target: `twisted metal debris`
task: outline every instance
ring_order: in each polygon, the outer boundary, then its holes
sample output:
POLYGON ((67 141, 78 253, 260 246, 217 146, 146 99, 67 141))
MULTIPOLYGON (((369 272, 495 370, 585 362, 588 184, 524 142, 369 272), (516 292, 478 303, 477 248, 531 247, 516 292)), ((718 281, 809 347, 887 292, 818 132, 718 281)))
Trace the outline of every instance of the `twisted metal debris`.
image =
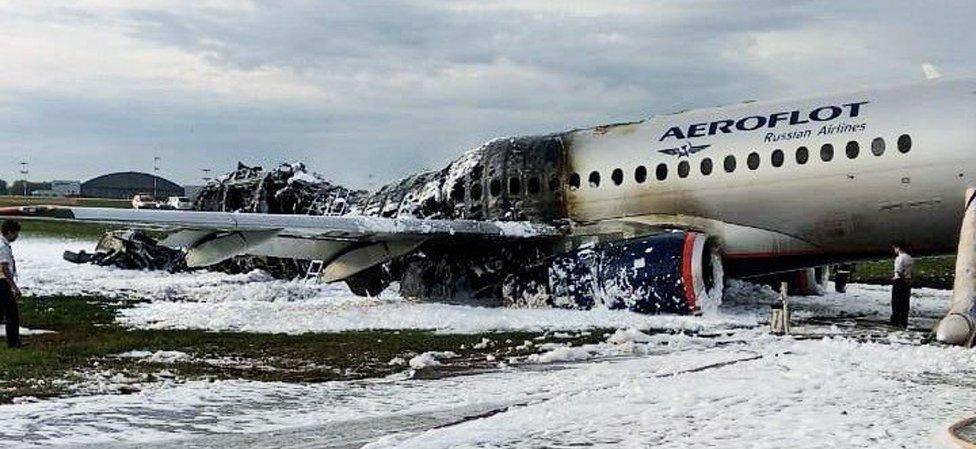
MULTIPOLYGON (((239 164, 236 170, 209 182, 198 194, 194 204, 194 210, 278 214, 332 215, 362 215, 395 218, 551 221, 565 217, 563 168, 565 149, 560 135, 492 140, 468 152, 441 170, 417 174, 384 186, 373 193, 337 185, 307 170, 303 163, 283 164, 272 170, 239 164)), ((406 256, 369 269, 346 280, 352 292, 363 295, 376 295, 394 281, 399 281, 402 295, 411 297, 470 298, 500 298, 503 280, 511 274, 542 259, 549 249, 537 243, 487 243, 466 245, 463 251, 446 244, 431 243, 406 256)), ((181 251, 168 263, 157 263, 152 255, 162 245, 143 233, 109 234, 103 240, 115 243, 111 247, 120 249, 85 259, 65 254, 67 260, 139 269, 187 270, 181 251)), ((261 268, 279 278, 294 278, 306 275, 310 261, 251 256, 238 256, 207 269, 235 273, 261 268)))

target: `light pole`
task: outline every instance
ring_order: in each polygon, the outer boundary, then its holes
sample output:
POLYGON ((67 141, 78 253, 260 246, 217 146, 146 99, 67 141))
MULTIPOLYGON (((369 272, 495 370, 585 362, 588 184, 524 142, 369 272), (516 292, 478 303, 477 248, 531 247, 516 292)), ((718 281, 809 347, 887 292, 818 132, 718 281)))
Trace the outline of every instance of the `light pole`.
POLYGON ((21 167, 20 174, 24 175, 24 196, 26 197, 28 194, 28 188, 29 180, 28 182, 29 174, 29 163, 26 161, 22 161, 18 163, 21 167))
POLYGON ((160 168, 159 164, 161 159, 159 156, 154 156, 153 161, 154 166, 153 167, 153 198, 157 200, 157 183, 158 175, 160 168))

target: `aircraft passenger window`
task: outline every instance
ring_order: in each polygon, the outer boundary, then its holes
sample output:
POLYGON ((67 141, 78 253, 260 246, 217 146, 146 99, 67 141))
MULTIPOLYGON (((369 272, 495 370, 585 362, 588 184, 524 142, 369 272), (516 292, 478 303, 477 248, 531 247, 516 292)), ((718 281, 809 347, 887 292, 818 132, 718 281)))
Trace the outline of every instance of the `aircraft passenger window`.
POLYGON ((496 197, 500 195, 501 191, 501 182, 497 179, 492 179, 489 185, 489 192, 492 197, 496 197))
POLYGON ((831 161, 833 157, 834 153, 834 149, 833 145, 828 143, 823 145, 820 150, 820 156, 823 162, 827 162, 831 161))
POLYGON ((538 176, 534 176, 529 178, 527 188, 528 193, 534 195, 538 194, 541 190, 541 181, 538 176))
POLYGON ((612 172, 611 178, 615 185, 619 185, 622 184, 623 180, 623 172, 620 168, 616 169, 612 172))
POLYGON ((902 153, 906 153, 910 151, 912 146, 912 140, 910 136, 906 134, 902 134, 899 138, 897 142, 897 146, 898 150, 902 153))
POLYGON ((656 168, 656 176, 657 180, 662 181, 666 179, 668 174, 668 166, 664 163, 659 163, 656 168))
POLYGON ((783 165, 785 157, 784 158, 784 153, 781 149, 777 149, 772 152, 771 157, 771 164, 775 167, 780 167, 783 165))
POLYGON ((758 168, 760 161, 760 157, 757 152, 753 152, 748 155, 747 161, 747 165, 750 170, 755 170, 758 168))
POLYGON ((570 190, 574 190, 578 189, 581 185, 581 180, 580 175, 576 173, 572 173, 569 178, 569 182, 570 190))
POLYGON ((634 175, 636 183, 645 183, 647 176, 647 170, 645 166, 638 166, 635 170, 635 175, 634 175))
POLYGON ((689 175, 690 171, 690 164, 688 161, 684 160, 679 162, 677 169, 678 175, 681 178, 685 178, 689 175))
POLYGON ((809 153, 807 148, 800 146, 796 151, 796 162, 801 165, 805 164, 809 158, 809 153))
POLYGON ((556 192, 559 188, 559 183, 560 185, 559 179, 557 175, 552 175, 549 181, 548 187, 550 192, 556 192))
POLYGON ((732 155, 727 155, 724 159, 723 164, 725 172, 730 173, 734 172, 736 165, 736 158, 732 155))
POLYGON ((702 175, 710 175, 712 171, 713 167, 712 161, 710 158, 706 158, 701 161, 700 168, 702 175))
POLYGON ((465 190, 463 182, 463 178, 457 181, 453 187, 451 191, 451 199, 455 202, 463 202, 465 197, 465 190))
POLYGON ((885 143, 883 139, 879 137, 880 138, 876 138, 872 141, 871 148, 872 153, 876 156, 882 156, 885 151, 885 143))
POLYGON ((849 159, 855 159, 859 154, 859 146, 858 142, 854 141, 849 141, 846 146, 846 154, 849 159))
POLYGON ((600 175, 598 171, 594 171, 592 172, 591 172, 588 179, 589 185, 589 187, 594 188, 595 188, 599 187, 600 183, 600 175))
POLYGON ((479 201, 482 196, 482 191, 483 187, 480 183, 476 183, 471 185, 470 191, 471 199, 474 201, 479 201))
POLYGON ((515 177, 510 177, 509 182, 509 195, 519 195, 521 192, 521 184, 519 178, 515 177))

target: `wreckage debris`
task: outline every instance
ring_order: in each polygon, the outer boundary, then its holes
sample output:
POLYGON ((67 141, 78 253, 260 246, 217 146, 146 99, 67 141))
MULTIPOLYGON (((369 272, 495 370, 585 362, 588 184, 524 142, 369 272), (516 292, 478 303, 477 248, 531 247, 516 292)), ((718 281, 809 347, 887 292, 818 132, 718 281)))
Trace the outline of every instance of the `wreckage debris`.
MULTIPOLYGON (((251 167, 239 164, 238 169, 207 184, 201 191, 193 207, 199 211, 226 211, 256 213, 326 215, 340 215, 351 212, 350 207, 365 196, 365 192, 350 190, 333 184, 307 172, 303 164, 284 164, 267 173, 260 167, 251 167)), ((172 272, 188 271, 184 251, 167 247, 145 232, 133 230, 107 232, 97 245, 94 253, 65 251, 64 259, 76 263, 89 263, 126 269, 161 270, 172 272)), ((211 270, 235 274, 261 269, 277 278, 290 279, 306 275, 310 261, 270 257, 238 256, 207 268, 211 270)))
POLYGON ((239 163, 237 170, 211 181, 200 190, 194 204, 194 209, 198 211, 213 211, 282 214, 325 215, 342 215, 355 212, 354 208, 366 195, 366 191, 349 189, 331 183, 317 175, 308 173, 303 163, 283 164, 267 173, 260 167, 250 167, 239 163))
POLYGON ((144 232, 135 230, 109 231, 99 240, 94 253, 65 251, 63 258, 73 263, 89 263, 102 266, 111 266, 124 269, 149 270, 161 270, 173 272, 181 271, 186 269, 182 252, 158 244, 157 240, 153 238, 144 232))

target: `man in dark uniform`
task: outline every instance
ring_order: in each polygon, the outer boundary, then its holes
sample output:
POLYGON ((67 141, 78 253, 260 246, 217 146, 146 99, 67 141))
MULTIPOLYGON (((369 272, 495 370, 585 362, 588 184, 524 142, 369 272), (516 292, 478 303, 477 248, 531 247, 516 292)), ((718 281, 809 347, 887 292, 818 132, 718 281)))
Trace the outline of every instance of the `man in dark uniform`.
POLYGON ((17 221, 6 220, 0 226, 0 317, 4 318, 5 324, 5 336, 8 348, 16 348, 22 346, 19 336, 20 321, 17 303, 21 296, 21 292, 16 281, 16 265, 10 244, 18 239, 21 228, 17 221))

